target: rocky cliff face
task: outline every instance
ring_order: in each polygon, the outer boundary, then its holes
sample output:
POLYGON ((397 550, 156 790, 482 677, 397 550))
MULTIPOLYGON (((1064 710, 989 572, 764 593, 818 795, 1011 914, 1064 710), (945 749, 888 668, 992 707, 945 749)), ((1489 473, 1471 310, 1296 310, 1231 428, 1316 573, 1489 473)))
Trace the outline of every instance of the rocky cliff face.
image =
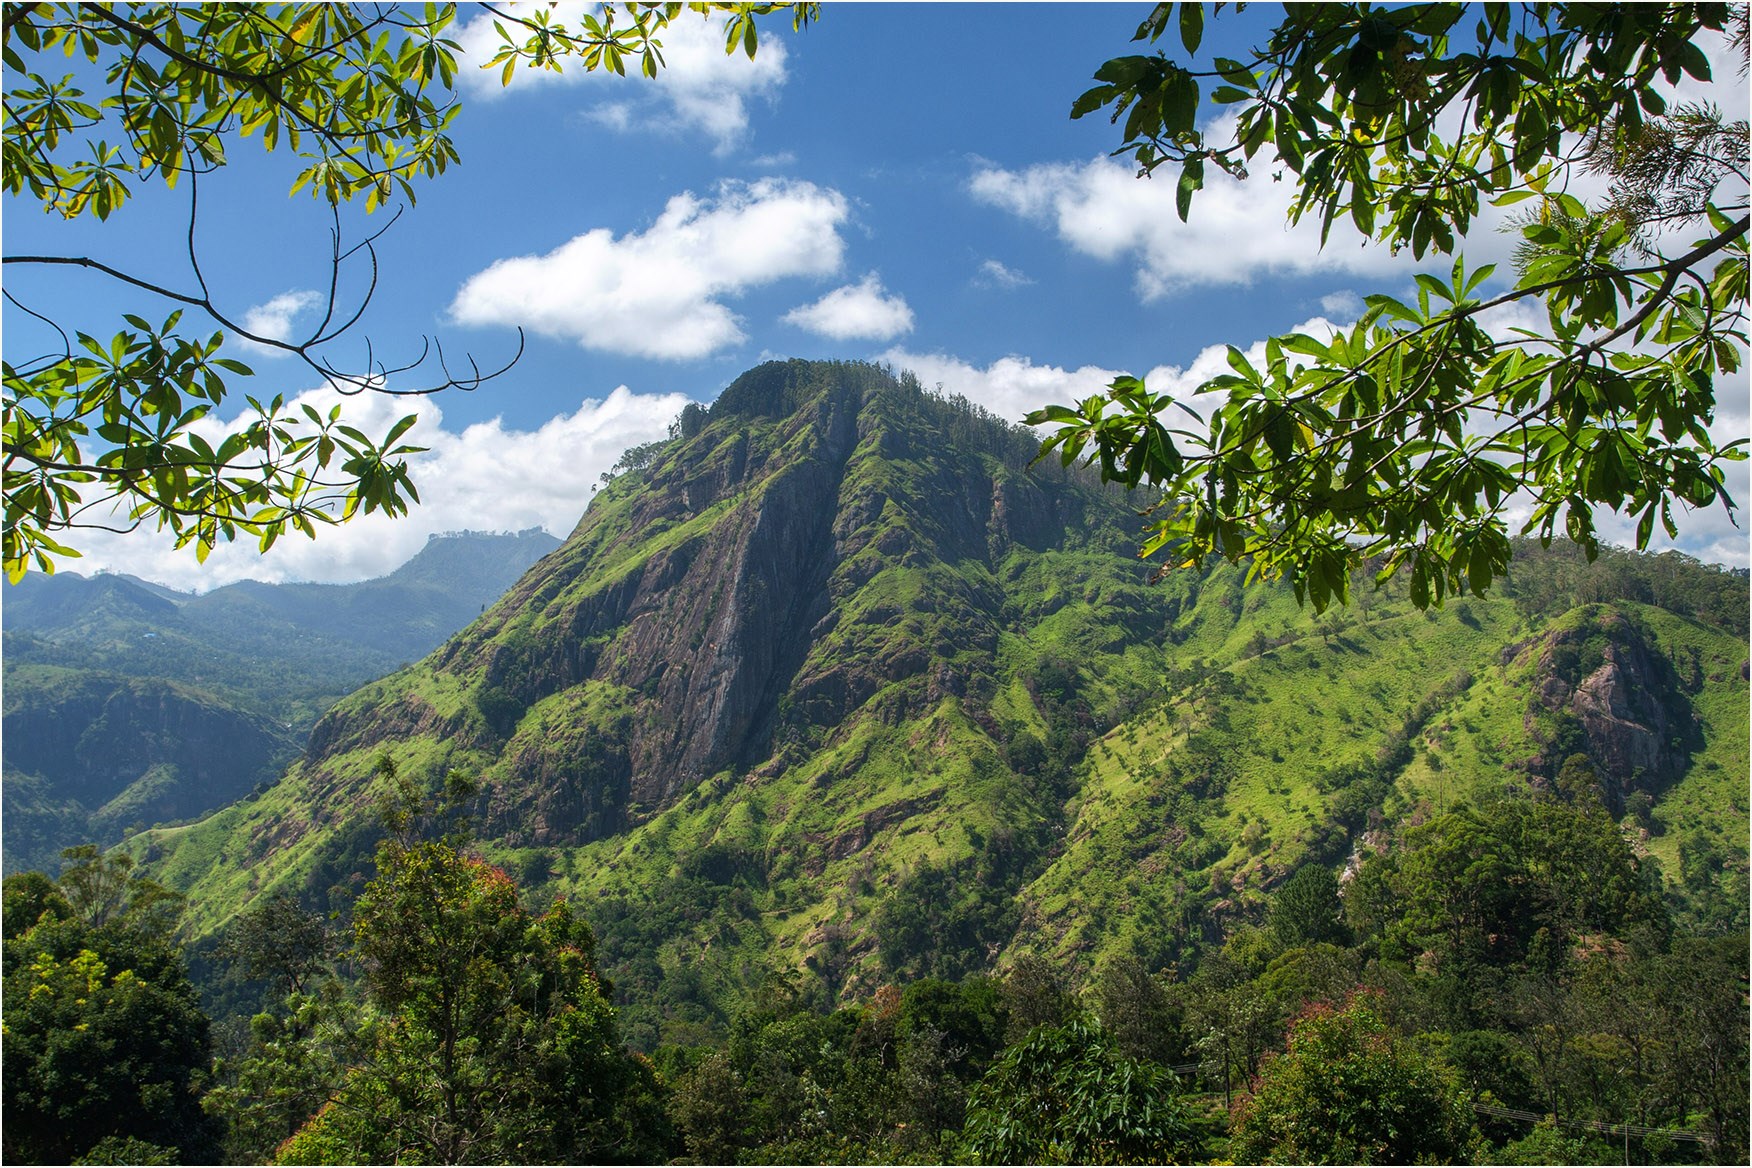
POLYGON ((1698 743, 1698 721, 1691 708, 1687 684, 1676 667, 1636 624, 1614 611, 1585 609, 1571 622, 1517 648, 1535 667, 1528 727, 1538 712, 1559 717, 1558 732, 1531 763, 1532 770, 1552 772, 1565 761, 1560 755, 1581 748, 1601 778, 1608 801, 1617 808, 1636 789, 1656 794, 1683 774, 1698 743), (1563 733, 1567 725, 1579 726, 1580 736, 1563 733))

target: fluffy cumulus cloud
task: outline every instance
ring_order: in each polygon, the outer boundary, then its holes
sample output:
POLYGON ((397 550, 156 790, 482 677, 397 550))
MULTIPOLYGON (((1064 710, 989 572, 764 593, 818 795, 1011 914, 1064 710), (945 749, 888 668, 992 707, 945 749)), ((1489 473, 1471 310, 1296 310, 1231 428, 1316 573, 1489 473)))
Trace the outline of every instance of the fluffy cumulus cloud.
POLYGON ((914 322, 913 313, 902 296, 887 294, 876 273, 870 273, 859 283, 838 288, 811 304, 794 309, 785 315, 784 321, 834 340, 867 339, 881 341, 889 340, 912 330, 914 322))
POLYGON ((1142 298, 1151 300, 1203 286, 1249 284, 1262 275, 1297 276, 1341 273, 1375 276, 1404 268, 1385 249, 1335 241, 1322 250, 1317 219, 1289 227, 1286 214, 1294 188, 1261 172, 1242 182, 1217 172, 1194 200, 1189 221, 1182 224, 1174 208, 1175 183, 1170 178, 1139 180, 1131 166, 1104 156, 1082 163, 1037 164, 1018 171, 986 166, 974 174, 968 188, 976 200, 1051 228, 1071 249, 1104 261, 1131 260, 1135 266, 1135 285, 1142 298))
POLYGON ((1364 310, 1365 304, 1360 295, 1348 289, 1330 293, 1321 297, 1319 302, 1323 311, 1329 315, 1346 317, 1354 322, 1364 310))
MULTIPOLYGON (((501 67, 485 67, 503 44, 491 12, 460 25, 453 37, 461 47, 458 81, 471 96, 488 98, 532 86, 576 86, 590 101, 584 115, 610 128, 624 132, 681 131, 705 134, 722 153, 736 146, 747 136, 750 99, 773 99, 786 80, 786 47, 770 24, 763 28, 756 57, 724 52, 726 18, 685 12, 659 34, 664 64, 654 80, 641 76, 637 59, 629 59, 625 78, 605 71, 587 72, 578 61, 567 61, 562 71, 518 68, 509 87, 502 85, 501 67)), ((552 21, 577 32, 584 14, 599 6, 565 2, 553 7, 552 21)), ((507 6, 512 13, 527 16, 540 5, 514 3, 507 6)))
MULTIPOLYGON (((293 341, 293 324, 298 317, 322 304, 323 298, 320 293, 309 290, 295 290, 278 295, 263 304, 249 308, 244 314, 242 325, 251 334, 279 341, 293 341)), ((236 342, 254 354, 261 356, 288 356, 285 350, 239 337, 236 342)))
MULTIPOLYGON (((364 432, 381 434, 399 417, 414 411, 420 419, 404 440, 430 448, 409 460, 421 502, 400 520, 372 514, 335 527, 318 527, 315 541, 293 533, 282 538, 264 557, 250 539, 217 547, 202 566, 189 549, 175 551, 167 535, 143 529, 125 535, 87 531, 75 542, 85 554, 65 568, 85 574, 100 570, 126 572, 182 589, 204 590, 237 580, 344 582, 386 575, 417 552, 432 533, 456 530, 520 530, 539 526, 563 539, 582 515, 599 480, 627 447, 665 437, 668 424, 689 401, 681 394, 641 394, 620 385, 604 397, 583 400, 575 411, 554 417, 534 431, 510 430, 497 419, 458 429, 447 428, 441 408, 433 398, 392 399, 374 395, 345 399, 343 416, 364 432)), ((325 412, 340 399, 327 390, 302 394, 293 407, 306 401, 325 412)), ((207 436, 214 440, 224 427, 211 422, 207 436)))
POLYGON ((675 196, 648 230, 617 237, 605 227, 585 232, 545 255, 502 259, 466 281, 451 304, 452 317, 464 324, 519 326, 599 351, 667 360, 699 359, 744 340, 739 320, 724 301, 748 289, 789 277, 830 275, 841 267, 845 244, 838 230, 848 217, 848 201, 838 192, 805 182, 765 179, 750 183, 725 182, 710 199, 686 193, 675 196))

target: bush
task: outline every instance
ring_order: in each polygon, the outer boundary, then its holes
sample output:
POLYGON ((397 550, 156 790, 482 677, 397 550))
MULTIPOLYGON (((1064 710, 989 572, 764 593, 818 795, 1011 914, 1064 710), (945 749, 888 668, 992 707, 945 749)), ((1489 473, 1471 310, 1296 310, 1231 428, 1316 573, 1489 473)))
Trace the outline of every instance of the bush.
POLYGON ((1263 1063, 1252 1097, 1239 1104, 1230 1155, 1239 1162, 1390 1164, 1452 1162, 1463 1157, 1470 1130, 1469 1112, 1451 1069, 1393 1033, 1382 1014, 1378 994, 1357 992, 1338 1010, 1316 1005, 1291 1028, 1287 1051, 1263 1063))
POLYGON ((1173 1074, 1154 1062, 1130 1059, 1119 1053, 1097 1026, 1075 1020, 1063 1026, 1038 1028, 1023 1042, 1007 1049, 969 1096, 962 1151, 978 1163, 1061 1163, 1112 1164, 1182 1162, 1199 1154, 1196 1137, 1177 1096, 1178 1084, 1173 1074))

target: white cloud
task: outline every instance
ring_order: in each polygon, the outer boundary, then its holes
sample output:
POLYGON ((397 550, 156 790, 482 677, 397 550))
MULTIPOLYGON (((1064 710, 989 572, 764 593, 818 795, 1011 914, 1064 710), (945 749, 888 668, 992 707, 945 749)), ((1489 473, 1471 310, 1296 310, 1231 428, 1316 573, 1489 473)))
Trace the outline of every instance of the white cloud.
POLYGON ((1132 167, 1103 156, 1082 164, 1039 164, 1017 172, 990 166, 975 173, 968 188, 977 200, 1054 228, 1062 241, 1078 252, 1106 261, 1128 258, 1135 262, 1135 286, 1146 302, 1206 285, 1247 285, 1260 275, 1299 276, 1335 273, 1378 275, 1405 270, 1406 264, 1379 247, 1357 246, 1339 235, 1322 251, 1317 219, 1307 218, 1292 228, 1286 218, 1295 185, 1274 182, 1263 169, 1244 182, 1216 172, 1194 199, 1189 221, 1182 224, 1175 210, 1173 178, 1138 180, 1132 167))
POLYGON ((1349 319, 1354 322, 1361 314, 1365 307, 1364 300, 1355 292, 1348 289, 1324 295, 1319 301, 1323 312, 1329 315, 1349 319))
MULTIPOLYGON (((263 304, 249 308, 244 314, 242 324, 249 333, 279 341, 293 341, 292 328, 294 320, 303 313, 320 305, 324 298, 319 292, 308 290, 294 290, 278 295, 263 304)), ((289 355, 285 350, 259 343, 243 337, 234 337, 237 344, 258 356, 281 357, 289 355)))
MULTIPOLYGON (((483 68, 503 43, 488 12, 455 29, 453 36, 460 46, 458 80, 471 97, 489 98, 528 87, 570 85, 605 95, 586 115, 618 131, 683 130, 707 135, 720 153, 730 150, 745 136, 749 122, 748 103, 751 98, 774 98, 786 79, 786 47, 770 23, 762 27, 758 52, 751 61, 743 52, 725 53, 726 16, 700 17, 686 11, 658 35, 664 63, 654 80, 641 75, 639 59, 627 58, 625 78, 602 70, 588 73, 577 59, 563 61, 561 70, 518 68, 509 87, 501 85, 501 67, 483 68)), ((596 11, 598 6, 567 2, 554 6, 552 22, 577 32, 582 14, 596 11)), ((511 12, 526 16, 542 5, 510 4, 511 12)))
POLYGON ((1026 414, 1049 404, 1067 404, 1104 391, 1120 371, 1089 365, 1072 370, 1050 365, 1035 365, 1029 357, 1013 355, 998 359, 983 369, 944 353, 921 354, 894 347, 880 355, 880 360, 915 373, 924 386, 963 396, 1010 421, 1019 423, 1026 414))
POLYGON ((698 359, 744 340, 744 332, 723 299, 786 277, 830 275, 840 268, 845 244, 837 231, 848 215, 848 202, 839 192, 806 183, 766 178, 753 183, 723 182, 712 200, 687 193, 675 196, 647 231, 616 237, 606 227, 589 230, 544 256, 524 256, 499 261, 464 282, 450 308, 458 323, 521 326, 546 336, 572 340, 588 349, 668 360, 698 359))
POLYGON ((617 132, 629 132, 633 127, 633 109, 629 103, 621 102, 605 102, 586 111, 584 116, 589 120, 617 132))
MULTIPOLYGON (((1071 404, 1095 394, 1105 394, 1113 379, 1127 372, 1142 376, 1152 392, 1167 392, 1179 400, 1192 400, 1197 385, 1229 371, 1227 344, 1214 344, 1203 349, 1188 366, 1157 365, 1145 371, 1112 369, 1090 364, 1072 370, 1050 365, 1037 365, 1027 356, 1009 355, 981 369, 956 357, 942 353, 922 354, 895 347, 881 354, 878 359, 916 374, 923 385, 962 395, 1010 421, 1020 422, 1025 415, 1048 404, 1071 404)), ((1289 329, 1327 339, 1337 326, 1322 317, 1315 317, 1289 329)), ((1244 349, 1257 368, 1265 362, 1263 337, 1244 349)))
MULTIPOLYGON (((629 446, 665 437, 667 425, 689 400, 684 394, 638 394, 622 385, 603 398, 584 399, 573 413, 558 415, 532 432, 509 430, 497 419, 454 430, 445 428, 442 410, 433 398, 394 399, 371 393, 343 401, 343 418, 368 434, 382 434, 395 419, 412 412, 421 419, 403 440, 430 449, 409 459, 420 502, 401 520, 372 514, 338 526, 318 526, 316 540, 288 533, 264 556, 249 537, 215 548, 203 566, 188 548, 177 552, 166 534, 143 528, 132 533, 82 532, 75 542, 86 554, 64 566, 85 575, 103 569, 133 574, 182 589, 204 590, 238 580, 344 582, 386 575, 418 551, 431 533, 453 530, 520 530, 538 525, 563 539, 581 517, 600 478, 629 446)), ((323 389, 300 395, 292 407, 308 402, 324 413, 342 398, 323 389)), ((213 442, 226 427, 203 421, 204 435, 213 442)))
POLYGON ((974 281, 977 286, 1012 289, 1033 284, 1034 280, 1021 271, 1010 267, 996 259, 986 259, 981 264, 974 281))
POLYGON ((885 341, 912 330, 914 321, 913 313, 902 296, 888 296, 876 273, 871 272, 857 285, 847 285, 830 292, 814 303, 794 309, 782 318, 786 322, 835 340, 868 339, 885 341))

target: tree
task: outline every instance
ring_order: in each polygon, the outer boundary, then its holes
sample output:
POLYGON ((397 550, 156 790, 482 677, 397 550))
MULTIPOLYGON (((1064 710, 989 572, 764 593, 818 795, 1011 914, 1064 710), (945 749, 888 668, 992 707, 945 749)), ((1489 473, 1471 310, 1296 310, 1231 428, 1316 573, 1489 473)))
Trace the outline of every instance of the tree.
MULTIPOLYGON (((187 194, 187 273, 128 272, 82 254, 6 254, 9 306, 46 324, 59 343, 44 355, 4 367, 4 565, 11 578, 80 554, 67 540, 84 526, 156 524, 203 558, 218 541, 252 535, 265 551, 282 535, 380 510, 398 516, 419 499, 405 459, 421 449, 401 441, 415 419, 405 416, 375 438, 346 423, 340 410, 291 409, 281 396, 246 396, 246 420, 214 444, 196 425, 236 396, 236 379, 253 375, 248 366, 220 353, 227 334, 291 353, 321 382, 341 393, 417 394, 477 385, 507 369, 454 371, 429 343, 410 361, 390 364, 368 343, 356 364, 331 355, 367 309, 375 283, 375 241, 388 224, 350 244, 343 237, 340 208, 359 199, 369 215, 399 198, 414 205, 417 181, 438 177, 459 158, 448 132, 457 113, 455 5, 242 4, 110 5, 31 3, 5 7, 3 187, 66 221, 121 218, 135 192, 159 183, 187 194), (253 332, 213 295, 202 272, 198 240, 200 183, 253 137, 269 152, 285 148, 300 159, 290 192, 308 191, 333 211, 332 281, 319 324, 302 340, 286 341, 253 332), (169 312, 162 320, 131 314, 110 338, 68 332, 27 305, 17 277, 47 269, 86 272, 155 298, 169 312), (338 298, 343 268, 363 267, 366 291, 356 304, 338 298), (417 374, 434 352, 437 374, 417 374)), ((658 71, 662 29, 683 14, 683 4, 614 4, 568 28, 544 7, 527 18, 495 11, 502 42, 491 63, 507 85, 518 67, 658 71)), ((689 10, 729 10, 726 51, 757 49, 756 16, 792 6, 798 27, 814 16, 815 5, 695 4, 689 10)))
POLYGON ((330 978, 308 991, 287 993, 278 1012, 260 1012, 250 1019, 248 1042, 235 1058, 215 1058, 213 1070, 214 1083, 203 1100, 204 1109, 225 1124, 226 1163, 265 1163, 341 1090, 351 1069, 365 1063, 378 1042, 381 1016, 350 997, 338 979, 330 978))
POLYGON ((1330 870, 1319 864, 1310 863, 1302 866, 1273 894, 1269 926, 1276 940, 1285 947, 1318 942, 1342 943, 1347 940, 1337 879, 1330 870))
MULTIPOLYGON (((1418 606, 1487 587, 1507 569, 1512 511, 1529 508, 1522 532, 1566 536, 1597 554, 1596 507, 1637 517, 1636 546, 1646 547, 1656 520, 1675 535, 1674 505, 1732 507, 1722 466, 1746 458, 1744 438, 1720 443, 1711 435, 1717 380, 1742 364, 1748 292, 1747 125, 1704 103, 1668 108, 1655 83, 1712 79, 1698 34, 1727 30, 1740 54, 1747 45, 1746 8, 1719 4, 1608 6, 1577 4, 1376 6, 1366 3, 1292 6, 1248 62, 1216 57, 1201 71, 1159 53, 1112 58, 1070 110, 1075 119, 1109 109, 1142 176, 1177 170, 1176 206, 1185 220, 1209 166, 1241 179, 1262 159, 1297 185, 1290 220, 1319 216, 1323 241, 1344 218, 1364 237, 1416 257, 1453 255, 1439 274, 1418 274, 1416 302, 1373 294, 1356 326, 1327 338, 1296 333, 1267 340, 1262 368, 1231 347, 1229 372, 1201 384, 1189 404, 1123 375, 1102 396, 1034 412, 1030 423, 1057 425, 1041 450, 1098 464, 1104 479, 1159 492, 1143 554, 1165 553, 1171 567, 1250 556, 1254 576, 1285 577, 1318 610, 1347 597, 1352 569, 1375 560, 1377 584, 1402 569, 1418 606), (1481 291, 1493 268, 1469 265, 1458 249, 1485 203, 1523 206, 1513 287, 1495 295, 1481 291), (1483 313, 1519 303, 1547 322, 1541 330, 1489 331, 1483 313), (1203 83, 1213 81, 1210 99, 1233 112, 1219 141, 1197 125, 1203 83), (1590 207, 1568 189, 1588 171, 1604 177, 1610 193, 1590 207)), ((1187 54, 1197 54, 1205 26, 1202 5, 1159 3, 1133 39, 1154 44, 1175 28, 1187 54)))
POLYGON ((131 875, 135 860, 124 852, 103 853, 96 845, 86 844, 65 849, 61 852, 65 865, 56 885, 75 918, 94 928, 124 921, 145 930, 155 926, 167 928, 173 922, 180 897, 148 877, 131 875))
POLYGON ((106 862, 94 849, 71 849, 75 863, 56 885, 37 872, 8 877, 5 882, 4 1000, 4 1157, 11 1162, 66 1163, 81 1158, 124 1153, 156 1162, 213 1162, 217 1148, 215 1127, 203 1114, 197 1090, 208 1060, 208 1025, 166 924, 163 891, 134 877, 134 895, 95 917, 83 890, 116 882, 90 879, 94 873, 122 873, 126 888, 126 865, 106 862))
POLYGON ((275 988, 296 994, 304 992, 308 980, 322 969, 332 943, 321 916, 300 907, 291 896, 281 892, 259 901, 233 921, 215 955, 233 962, 238 976, 245 980, 268 980, 275 988))
POLYGON ((1006 1042, 1014 1044, 1038 1026, 1056 1026, 1065 1023, 1075 1011, 1074 998, 1066 989, 1057 971, 1048 961, 1030 952, 1018 957, 1003 979, 1002 996, 1006 1018, 1006 1042))
POLYGON ((227 1051, 213 1061, 212 1084, 202 1102, 207 1112, 225 1123, 225 1160, 236 1163, 263 1163, 342 1087, 349 1069, 364 1062, 377 1043, 379 1015, 350 994, 328 959, 336 947, 323 919, 282 893, 262 899, 231 922, 214 956, 229 963, 228 978, 233 981, 266 983, 274 1007, 251 1016, 246 1037, 235 1051, 227 1051))
POLYGON ((1704 1130, 1712 1139, 1712 1158, 1721 1163, 1745 1162, 1752 1119, 1749 1114, 1748 1051, 1747 942, 1743 929, 1736 934, 1711 938, 1683 938, 1659 963, 1654 975, 1659 987, 1654 1000, 1661 1015, 1659 1032, 1668 1039, 1664 1075, 1674 1095, 1692 1099, 1708 1120, 1704 1130))
POLYGON ((1182 1162, 1196 1154, 1198 1141, 1177 1095, 1178 1085, 1173 1074, 1157 1064, 1120 1055, 1097 1027, 1075 1019, 1061 1026, 1036 1028, 1022 1043, 1009 1047, 969 1095, 963 1150, 979 1163, 1068 1163, 1105 1164, 1182 1162))
POLYGON ((378 767, 387 837, 378 850, 376 873, 354 908, 355 956, 363 963, 367 1000, 383 1017, 365 1063, 349 1070, 337 1094, 280 1149, 280 1162, 593 1162, 654 1157, 653 1133, 661 1130, 650 1067, 621 1050, 606 991, 595 972, 593 933, 561 900, 538 916, 522 906, 516 885, 503 871, 465 852, 457 812, 475 792, 471 783, 453 774, 436 800, 428 800, 385 757, 378 767), (421 838, 448 819, 453 829, 440 838, 421 838))
POLYGON ((1291 1029, 1286 1053, 1267 1057, 1251 1096, 1239 1105, 1230 1152, 1239 1162, 1394 1164, 1453 1162, 1465 1152, 1470 1116, 1450 1070, 1393 1033, 1374 994, 1359 991, 1340 1009, 1316 1005, 1291 1029))
POLYGON ((1167 1066, 1181 1063, 1186 1056, 1184 1028, 1185 1014, 1181 993, 1169 994, 1170 975, 1158 979, 1136 957, 1120 956, 1099 969, 1090 989, 1097 1018, 1103 1031, 1123 1054, 1136 1059, 1147 1058, 1167 1066))
POLYGON ((7 941, 20 937, 47 917, 51 920, 65 920, 73 917, 72 907, 53 881, 45 873, 30 871, 5 878, 3 885, 3 907, 0 911, 0 927, 7 941))

